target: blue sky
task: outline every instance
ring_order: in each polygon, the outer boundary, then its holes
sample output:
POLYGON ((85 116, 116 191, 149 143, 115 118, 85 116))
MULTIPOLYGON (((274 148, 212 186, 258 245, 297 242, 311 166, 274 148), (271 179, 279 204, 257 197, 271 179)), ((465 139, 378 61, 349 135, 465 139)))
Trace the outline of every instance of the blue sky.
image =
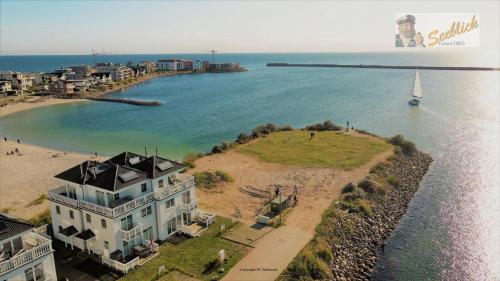
POLYGON ((2 55, 19 54, 89 54, 93 49, 117 54, 138 53, 203 53, 215 48, 221 52, 323 52, 348 51, 392 51, 394 42, 394 15, 402 11, 423 12, 477 12, 481 14, 481 51, 498 50, 499 18, 497 1, 443 2, 422 1, 418 2, 405 1, 401 2, 323 1, 310 2, 292 1, 275 1, 271 2, 257 1, 186 1, 182 2, 168 1, 22 1, 0 0, 0 50, 2 55))

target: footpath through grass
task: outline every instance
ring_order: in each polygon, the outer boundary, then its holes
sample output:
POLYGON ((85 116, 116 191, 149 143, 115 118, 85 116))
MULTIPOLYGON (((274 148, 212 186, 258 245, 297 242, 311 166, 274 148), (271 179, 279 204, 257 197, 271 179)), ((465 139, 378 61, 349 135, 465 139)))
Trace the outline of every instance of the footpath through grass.
POLYGON ((237 151, 248 154, 258 156, 264 161, 286 165, 312 167, 332 167, 347 170, 354 169, 368 162, 376 155, 392 148, 384 139, 371 137, 355 136, 332 131, 314 132, 316 134, 311 140, 309 131, 294 130, 292 131, 283 131, 270 134, 263 138, 252 141, 237 148, 237 151))
POLYGON ((198 237, 188 239, 177 245, 166 242, 160 246, 160 254, 156 257, 148 262, 138 269, 133 271, 119 279, 125 281, 143 281, 156 280, 158 269, 162 264, 166 266, 167 271, 176 270, 202 280, 209 280, 216 275, 220 277, 224 274, 242 258, 247 253, 248 248, 239 244, 234 243, 224 239, 219 236, 221 224, 226 224, 226 229, 232 224, 230 220, 221 217, 217 217, 215 222, 198 237), (224 249, 228 261, 224 266, 224 273, 222 274, 217 272, 218 268, 207 271, 208 264, 217 258, 219 250, 224 249))

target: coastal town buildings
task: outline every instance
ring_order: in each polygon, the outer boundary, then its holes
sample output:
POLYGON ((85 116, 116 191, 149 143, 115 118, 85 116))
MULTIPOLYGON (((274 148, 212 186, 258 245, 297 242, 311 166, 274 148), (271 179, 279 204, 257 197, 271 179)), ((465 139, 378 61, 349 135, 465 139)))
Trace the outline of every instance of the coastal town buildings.
POLYGON ((160 59, 162 60, 158 60, 158 68, 159 70, 168 71, 188 71, 193 70, 193 60, 187 59, 160 59))
POLYGON ((0 214, 0 280, 13 281, 57 281, 53 252, 51 241, 47 236, 37 233, 33 225, 27 222, 10 217, 4 214, 0 214))
POLYGON ((86 161, 55 176, 64 182, 62 186, 49 191, 48 196, 54 236, 68 246, 99 255, 105 264, 125 272, 137 265, 138 255, 141 251, 148 250, 154 251, 159 246, 153 241, 164 240, 178 232, 194 236, 199 229, 195 222, 201 222, 208 225, 215 217, 198 209, 194 180, 192 176, 179 173, 185 169, 184 165, 160 156, 143 156, 126 151, 103 162, 86 161))
POLYGON ((5 94, 12 90, 11 82, 6 80, 0 80, 0 93, 5 94))
POLYGON ((195 59, 192 63, 192 70, 195 71, 200 71, 204 70, 204 66, 202 61, 196 60, 195 59))
POLYGON ((74 93, 74 90, 75 86, 72 81, 66 80, 62 80, 60 79, 55 82, 50 84, 49 86, 49 90, 57 94, 66 95, 70 95, 74 93))
POLYGON ((67 67, 72 70, 71 71, 75 73, 75 78, 73 79, 84 79, 85 77, 89 77, 94 71, 95 70, 91 67, 87 65, 74 65, 67 67))
POLYGON ((131 69, 125 66, 117 64, 107 63, 97 63, 96 65, 96 69, 95 73, 103 73, 107 75, 111 75, 111 78, 115 81, 122 81, 127 79, 132 76, 132 72, 131 69))
POLYGON ((3 80, 10 81, 11 83, 11 87, 14 89, 20 90, 22 94, 33 86, 33 82, 34 78, 32 75, 20 72, 8 71, 4 71, 0 72, 0 79, 3 80))

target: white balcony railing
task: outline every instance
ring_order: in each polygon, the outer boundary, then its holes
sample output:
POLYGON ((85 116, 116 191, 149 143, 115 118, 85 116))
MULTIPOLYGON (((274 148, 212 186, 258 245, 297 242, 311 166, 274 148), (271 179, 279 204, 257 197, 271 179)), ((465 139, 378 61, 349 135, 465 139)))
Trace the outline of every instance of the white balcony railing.
POLYGON ((181 210, 187 212, 191 211, 197 208, 198 205, 197 200, 195 200, 191 199, 189 203, 185 203, 183 201, 180 206, 181 206, 181 210))
POLYGON ((122 272, 122 273, 126 274, 131 270, 135 268, 139 265, 139 257, 137 257, 126 263, 122 263, 118 261, 110 259, 110 258, 103 256, 102 257, 102 262, 103 264, 122 272))
POLYGON ((9 259, 0 263, 0 275, 4 275, 3 274, 20 267, 40 257, 52 252, 51 241, 35 233, 31 233, 25 236, 27 245, 24 246, 27 247, 27 246, 34 247, 27 250, 23 250, 15 255, 9 259))
POLYGON ((128 241, 133 239, 138 236, 140 236, 142 232, 142 224, 138 224, 138 225, 134 227, 129 230, 121 230, 121 236, 123 240, 128 241))
POLYGON ((116 217, 131 210, 141 206, 153 200, 155 195, 151 192, 142 196, 132 200, 124 203, 114 208, 110 208, 86 201, 73 199, 65 196, 66 192, 65 186, 64 186, 49 191, 48 196, 49 200, 57 202, 71 206, 75 208, 79 208, 83 209, 102 215, 109 217, 116 217))
POLYGON ((165 198, 181 191, 192 187, 195 185, 194 178, 195 177, 189 176, 186 179, 176 184, 162 189, 154 192, 154 198, 158 200, 161 200, 165 198))

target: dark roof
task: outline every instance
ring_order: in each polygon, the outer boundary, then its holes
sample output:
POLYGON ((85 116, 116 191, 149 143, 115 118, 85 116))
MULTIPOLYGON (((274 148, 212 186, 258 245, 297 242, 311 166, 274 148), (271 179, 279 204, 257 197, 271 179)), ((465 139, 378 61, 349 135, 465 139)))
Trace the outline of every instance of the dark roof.
POLYGON ((35 226, 30 223, 25 221, 13 218, 5 214, 1 213, 0 214, 0 240, 3 240, 21 233, 24 232, 31 230, 35 226))
POLYGON ((124 152, 107 160, 106 163, 111 163, 127 167, 141 171, 147 174, 148 178, 156 178, 168 174, 181 171, 185 169, 185 165, 179 163, 162 157, 156 156, 145 157, 145 156, 129 152, 124 152), (168 161, 173 165, 170 168, 162 170, 156 165, 168 161), (136 159, 138 158, 139 162, 130 161, 136 159))
POLYGON ((78 232, 76 228, 72 225, 70 226, 65 228, 60 231, 60 233, 66 236, 70 236, 73 235, 78 232))
POLYGON ((72 182, 79 184, 87 184, 111 191, 116 191, 147 179, 146 173, 124 166, 111 163, 107 161, 103 163, 94 161, 86 161, 79 165, 73 167, 55 176, 57 178, 72 182), (131 180, 125 181, 119 176, 131 171, 135 172, 138 175, 131 180))
POLYGON ((76 237, 83 240, 87 240, 96 236, 95 235, 92 231, 93 230, 87 229, 82 232, 76 235, 76 237))
POLYGON ((65 171, 54 177, 79 184, 86 184, 112 191, 116 191, 145 180, 148 178, 153 179, 168 174, 181 171, 186 167, 183 164, 158 156, 145 157, 145 156, 129 152, 123 152, 103 162, 89 161, 84 162, 65 171), (158 164, 168 162, 172 165, 167 164, 163 166, 158 164), (130 178, 130 180, 123 180, 126 178, 130 178))

